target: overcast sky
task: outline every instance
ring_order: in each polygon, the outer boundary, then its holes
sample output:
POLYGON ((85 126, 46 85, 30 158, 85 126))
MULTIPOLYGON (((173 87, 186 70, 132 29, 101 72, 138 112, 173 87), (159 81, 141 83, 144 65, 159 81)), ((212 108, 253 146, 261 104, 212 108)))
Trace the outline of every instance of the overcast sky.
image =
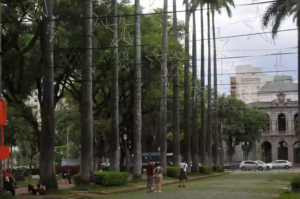
MULTIPOLYGON (((221 15, 216 15, 216 19, 215 21, 217 37, 222 37, 245 34, 249 34, 249 36, 231 38, 229 39, 218 39, 217 43, 218 61, 218 86, 219 92, 225 92, 229 94, 230 89, 229 82, 230 78, 235 72, 235 67, 238 65, 251 65, 255 67, 262 67, 262 70, 267 74, 278 74, 293 75, 294 82, 298 82, 296 69, 297 71, 297 54, 286 55, 260 56, 277 53, 297 52, 297 32, 296 30, 278 33, 278 35, 274 41, 269 33, 254 36, 249 33, 267 32, 271 31, 268 29, 263 30, 261 26, 261 18, 269 4, 264 4, 244 6, 237 6, 243 4, 252 3, 253 0, 235 0, 236 8, 232 8, 232 18, 228 17, 224 8, 221 15), (234 57, 237 56, 253 56, 250 58, 243 58, 229 59, 225 57, 234 57)), ((163 0, 141 0, 141 5, 145 8, 144 12, 151 13, 154 8, 163 8, 163 0)), ((281 26, 279 30, 292 29, 296 28, 296 24, 293 22, 292 18, 288 18, 281 26)), ((200 34, 200 11, 197 11, 196 19, 197 21, 197 40, 201 39, 200 34)), ((182 0, 177 0, 177 11, 184 11, 186 7, 182 4, 182 0)), ((185 12, 178 12, 178 19, 184 21, 185 21, 185 12)), ((173 0, 169 0, 168 4, 169 11, 172 11, 173 0)), ((198 55, 197 59, 200 59, 200 41, 197 45, 198 55)), ((254 2, 265 2, 269 0, 254 0, 254 2)), ((207 28, 205 28, 205 38, 207 38, 207 28)), ((204 21, 206 22, 206 12, 204 21)), ((190 24, 192 26, 192 18, 190 24)), ((193 31, 191 27, 189 31, 193 31)))

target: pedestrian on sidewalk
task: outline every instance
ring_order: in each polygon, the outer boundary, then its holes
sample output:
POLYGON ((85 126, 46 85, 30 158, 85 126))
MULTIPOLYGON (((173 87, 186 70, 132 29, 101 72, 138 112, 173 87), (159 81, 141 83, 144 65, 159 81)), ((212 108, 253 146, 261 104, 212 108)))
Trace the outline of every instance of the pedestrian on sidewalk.
POLYGON ((153 179, 154 165, 152 161, 153 160, 149 160, 149 162, 147 166, 147 170, 146 168, 147 172, 147 193, 148 193, 152 192, 151 188, 153 183, 153 179))
POLYGON ((185 187, 185 180, 187 180, 187 171, 188 165, 185 161, 184 158, 181 164, 180 162, 180 170, 179 183, 179 187, 180 189, 182 183, 183 187, 185 187))
POLYGON ((154 171, 155 178, 155 182, 156 186, 155 185, 156 191, 154 192, 161 192, 161 187, 162 177, 163 171, 162 167, 158 164, 160 163, 156 163, 155 165, 156 167, 154 171))

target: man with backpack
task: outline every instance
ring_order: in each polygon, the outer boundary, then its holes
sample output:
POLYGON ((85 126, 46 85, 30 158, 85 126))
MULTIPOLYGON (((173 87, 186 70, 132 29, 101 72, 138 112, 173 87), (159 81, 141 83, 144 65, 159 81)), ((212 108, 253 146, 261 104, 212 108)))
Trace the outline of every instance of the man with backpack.
POLYGON ((182 183, 184 188, 185 186, 185 180, 187 180, 187 171, 188 165, 185 161, 184 158, 181 164, 180 162, 180 170, 179 181, 180 185, 179 183, 179 189, 181 186, 182 183))
POLYGON ((155 164, 156 168, 154 169, 155 181, 156 187, 155 185, 156 191, 154 192, 161 192, 161 185, 163 170, 161 166, 160 167, 158 163, 155 164))

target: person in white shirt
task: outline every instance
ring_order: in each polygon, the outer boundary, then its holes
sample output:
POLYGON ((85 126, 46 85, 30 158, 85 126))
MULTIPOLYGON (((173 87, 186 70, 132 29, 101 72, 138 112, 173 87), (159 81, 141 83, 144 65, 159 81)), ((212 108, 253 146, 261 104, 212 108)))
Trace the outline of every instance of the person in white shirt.
POLYGON ((185 180, 187 180, 187 171, 188 165, 185 161, 184 158, 181 164, 180 162, 180 168, 181 172, 180 170, 179 181, 179 187, 180 189, 182 183, 183 187, 185 187, 185 180))

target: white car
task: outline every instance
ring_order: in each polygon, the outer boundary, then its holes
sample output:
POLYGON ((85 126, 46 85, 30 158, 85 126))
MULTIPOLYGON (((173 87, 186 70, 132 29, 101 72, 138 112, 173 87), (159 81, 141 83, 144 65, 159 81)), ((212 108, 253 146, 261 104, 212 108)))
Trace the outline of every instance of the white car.
POLYGON ((287 169, 292 168, 292 163, 286 160, 276 160, 272 162, 271 163, 273 167, 273 169, 284 169, 282 168, 287 169))
POLYGON ((257 160, 255 161, 260 164, 265 165, 265 169, 268 170, 269 170, 273 168, 273 165, 270 163, 264 163, 263 161, 257 160))
POLYGON ((250 170, 256 170, 256 169, 260 171, 264 171, 262 170, 266 169, 266 165, 262 164, 259 164, 258 162, 250 160, 246 160, 248 161, 242 161, 240 165, 240 169, 243 171, 250 170))

